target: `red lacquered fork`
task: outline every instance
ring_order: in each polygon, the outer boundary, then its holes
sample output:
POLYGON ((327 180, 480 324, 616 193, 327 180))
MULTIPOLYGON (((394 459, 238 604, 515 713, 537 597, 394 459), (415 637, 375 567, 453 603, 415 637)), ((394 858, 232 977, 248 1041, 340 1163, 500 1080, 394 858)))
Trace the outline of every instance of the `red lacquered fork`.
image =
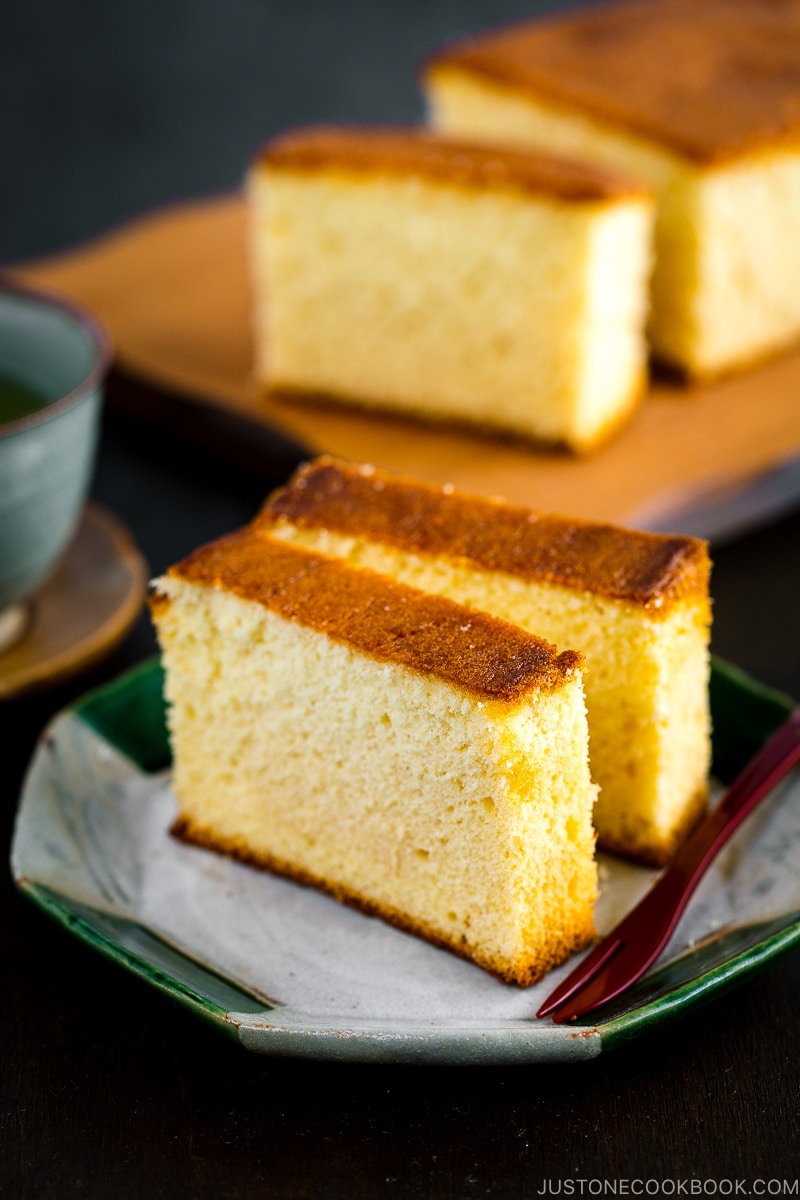
POLYGON ((669 867, 645 897, 551 994, 537 1012, 538 1018, 550 1015, 555 1023, 582 1016, 617 997, 640 978, 661 953, 700 880, 717 854, 746 817, 800 759, 800 710, 799 706, 743 771, 718 805, 690 836, 669 867))

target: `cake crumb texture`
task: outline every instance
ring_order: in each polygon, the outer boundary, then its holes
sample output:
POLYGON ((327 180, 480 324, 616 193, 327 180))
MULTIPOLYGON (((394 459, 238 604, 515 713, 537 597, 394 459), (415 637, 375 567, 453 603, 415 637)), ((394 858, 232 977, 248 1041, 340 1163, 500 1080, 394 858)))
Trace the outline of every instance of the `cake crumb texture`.
POLYGON ((274 494, 255 522, 266 537, 304 546, 491 614, 559 645, 574 646, 586 656, 585 692, 589 716, 591 771, 601 790, 593 817, 602 846, 658 866, 668 860, 704 810, 710 761, 709 662, 709 563, 707 545, 698 539, 651 534, 536 514, 518 507, 396 477, 371 468, 325 458, 300 469, 287 486, 274 494))
MULTIPOLYGON (((596 875, 591 813, 596 791, 589 776, 586 716, 578 657, 552 688, 529 686, 519 694, 485 697, 455 684, 436 670, 425 672, 393 656, 382 658, 323 627, 314 610, 316 581, 337 587, 347 573, 353 577, 350 599, 370 593, 370 574, 338 562, 326 577, 324 564, 275 585, 275 573, 257 596, 252 585, 253 564, 241 565, 241 543, 279 557, 271 540, 260 534, 201 552, 158 581, 152 610, 163 652, 178 812, 176 835, 309 885, 469 959, 507 982, 526 986, 592 939, 596 875), (228 558, 232 571, 226 576, 219 558, 228 558)), ((501 621, 486 618, 485 637, 495 636, 501 658, 508 638, 501 621)), ((481 623, 478 614, 450 603, 465 625, 481 623)), ((281 546, 297 562, 320 562, 320 557, 281 546)), ((412 603, 404 611, 413 636, 412 603)), ((385 594, 400 586, 383 580, 385 594)))
POLYGON ((591 452, 628 420, 643 393, 646 370, 645 326, 653 212, 650 192, 598 169, 538 155, 407 131, 359 129, 298 130, 269 145, 250 173, 251 257, 255 299, 256 373, 261 386, 290 400, 313 396, 422 420, 498 430, 530 440, 591 452))
POLYGON ((646 3, 602 4, 480 35, 445 48, 428 61, 423 73, 432 126, 443 134, 570 156, 649 185, 657 198, 648 338, 654 357, 701 381, 747 368, 797 343, 800 331, 800 117, 800 1, 791 0, 652 0, 646 3))

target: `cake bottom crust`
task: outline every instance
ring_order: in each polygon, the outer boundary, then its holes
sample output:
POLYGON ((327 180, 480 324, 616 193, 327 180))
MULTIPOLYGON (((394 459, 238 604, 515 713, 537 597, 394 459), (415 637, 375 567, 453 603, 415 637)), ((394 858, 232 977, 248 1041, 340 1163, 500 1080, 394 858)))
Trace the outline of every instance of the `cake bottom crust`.
POLYGON ((623 836, 610 836, 598 832, 598 848, 638 863, 656 867, 663 867, 667 865, 691 832, 707 811, 709 795, 708 788, 704 787, 695 794, 687 808, 680 823, 675 826, 668 837, 664 838, 659 842, 655 839, 651 830, 646 830, 643 825, 640 834, 631 829, 623 836))
POLYGON ((346 408, 356 412, 369 413, 370 417, 403 420, 414 424, 447 432, 487 435, 539 449, 564 451, 582 456, 591 456, 611 441, 628 425, 644 398, 648 379, 644 374, 629 395, 612 416, 593 436, 591 441, 576 443, 566 438, 549 438, 506 425, 435 413, 427 414, 391 404, 331 391, 322 391, 279 381, 269 382, 262 380, 259 386, 265 398, 279 404, 301 404, 310 408, 346 408))
POLYGON ((590 943, 596 935, 590 913, 584 924, 576 925, 553 941, 547 952, 537 959, 506 965, 472 951, 464 938, 449 940, 406 914, 379 903, 295 865, 276 858, 266 853, 256 853, 195 824, 186 815, 178 815, 169 832, 178 840, 220 853, 245 864, 291 880, 295 883, 321 890, 339 902, 370 916, 378 917, 393 926, 476 964, 503 983, 528 987, 590 943))
POLYGON ((733 361, 714 366, 704 366, 690 362, 655 345, 650 348, 653 364, 665 378, 685 387, 690 397, 692 390, 720 383, 766 366, 774 360, 800 350, 800 333, 794 332, 790 336, 777 339, 769 345, 750 350, 733 361))

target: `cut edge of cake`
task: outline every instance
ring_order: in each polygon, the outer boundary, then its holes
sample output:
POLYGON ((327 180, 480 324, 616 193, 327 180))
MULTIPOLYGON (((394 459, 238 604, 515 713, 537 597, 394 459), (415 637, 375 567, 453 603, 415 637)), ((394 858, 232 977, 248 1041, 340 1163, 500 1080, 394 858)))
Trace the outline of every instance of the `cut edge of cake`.
POLYGON ((555 157, 435 135, 423 130, 395 127, 313 127, 276 138, 256 158, 249 180, 258 380, 263 388, 289 399, 323 399, 440 424, 491 429, 588 454, 612 437, 629 419, 644 394, 648 370, 644 338, 654 202, 648 190, 610 172, 555 157), (370 244, 368 260, 359 247, 370 244))
POLYGON ((338 899, 471 960, 505 981, 527 986, 592 939, 596 875, 591 810, 596 791, 590 780, 581 654, 556 648, 504 622, 326 557, 268 539, 251 528, 202 548, 155 582, 150 605, 163 650, 179 812, 173 827, 175 836, 317 887, 338 899), (436 781, 427 767, 426 739, 439 738, 439 763, 466 776, 436 781), (324 779, 315 777, 314 738, 326 751, 324 779), (377 774, 391 767, 392 780, 364 782, 365 758, 377 774), (402 764, 420 773, 419 787, 403 789, 402 764), (447 732, 465 741, 448 757, 447 732), (385 711, 372 711, 364 699, 375 694, 385 711), (294 767, 292 738, 302 741, 308 734, 294 767), (380 744, 387 761, 368 754, 380 744), (532 752, 536 745, 547 751, 539 762, 532 752))
POLYGON ((431 125, 444 134, 568 154, 647 182, 659 195, 655 232, 656 254, 649 333, 655 357, 699 382, 738 372, 791 347, 800 338, 800 303, 794 283, 800 269, 800 236, 795 215, 800 207, 800 72, 792 47, 800 33, 800 7, 787 5, 771 10, 749 2, 697 4, 674 0, 658 4, 610 4, 524 22, 457 41, 428 57, 419 74, 429 103, 431 125), (677 76, 665 47, 671 44, 683 67, 677 76))
POLYGON ((282 539, 400 579, 516 623, 559 644, 576 646, 589 656, 585 685, 589 710, 592 771, 601 791, 594 817, 602 846, 634 859, 664 865, 703 812, 707 801, 710 759, 708 551, 700 539, 647 533, 551 515, 380 472, 371 467, 322 458, 300 469, 286 487, 275 492, 255 521, 266 536, 282 539))

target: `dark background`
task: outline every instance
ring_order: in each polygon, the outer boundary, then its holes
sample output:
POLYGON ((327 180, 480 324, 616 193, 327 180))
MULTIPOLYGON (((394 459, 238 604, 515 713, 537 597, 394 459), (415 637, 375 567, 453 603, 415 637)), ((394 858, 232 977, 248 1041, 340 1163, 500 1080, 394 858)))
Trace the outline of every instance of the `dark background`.
POLYGON ((57 250, 164 202, 238 187, 253 151, 267 136, 292 125, 321 121, 416 121, 423 113, 414 72, 424 55, 450 37, 559 6, 520 0, 340 0, 148 0, 127 4, 106 0, 2 0, 0 36, 0 161, 4 166, 0 199, 0 263, 57 250))
MULTIPOLYGON (((549 1179, 652 1180, 795 1179, 798 1173, 799 955, 791 956, 706 1009, 597 1061, 578 1066, 468 1069, 321 1064, 250 1056, 72 939, 23 902, 4 876, 1 905, 0 1196, 12 1198, 259 1197, 534 1197, 549 1179)), ((544 5, 473 0, 304 2, 152 0, 137 4, 2 0, 0 31, 0 263, 60 250, 156 205, 237 187, 255 146, 279 128, 316 120, 415 120, 423 112, 413 73, 422 55, 447 37, 529 14, 544 5)), ((112 402, 106 417, 93 494, 129 524, 156 574, 194 546, 246 520, 291 465, 280 459, 242 470, 123 418, 112 402)), ((800 515, 794 513, 714 551, 715 649, 768 682, 800 697, 800 638, 797 633, 800 515)), ((19 785, 35 739, 52 712, 152 651, 152 635, 145 616, 124 644, 91 673, 48 692, 0 706, 3 845, 7 846, 19 785)))

